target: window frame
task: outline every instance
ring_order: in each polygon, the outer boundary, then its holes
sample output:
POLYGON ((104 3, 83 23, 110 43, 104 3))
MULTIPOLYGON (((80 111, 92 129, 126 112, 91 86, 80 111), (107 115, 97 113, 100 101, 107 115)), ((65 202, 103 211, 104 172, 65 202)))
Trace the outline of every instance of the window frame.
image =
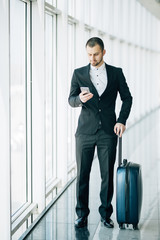
MULTIPOLYGON (((56 151, 55 155, 53 150, 52 153, 55 156, 53 157, 52 157, 52 176, 54 176, 54 171, 56 176, 51 178, 47 181, 45 176, 45 184, 46 188, 45 192, 46 206, 47 204, 47 199, 50 195, 53 200, 53 192, 55 189, 57 193, 57 189, 61 184, 61 180, 57 178, 57 143, 56 138, 57 140, 57 59, 57 34, 57 19, 59 14, 60 16, 61 12, 61 11, 52 5, 46 2, 45 3, 45 15, 47 14, 55 18, 55 23, 56 31, 55 29, 56 34, 55 38, 54 38, 53 33, 53 28, 52 31, 52 36, 54 39, 55 41, 56 42, 52 42, 52 48, 56 50, 54 55, 54 51, 52 51, 52 60, 55 65, 54 70, 52 67, 52 77, 56 80, 52 82, 56 84, 55 88, 54 89, 52 84, 52 96, 53 97, 54 97, 56 102, 54 103, 52 102, 53 106, 55 104, 56 106, 55 114, 56 118, 54 122, 53 116, 54 117, 52 112, 52 150, 54 149, 56 151), (53 128, 56 129, 56 135, 54 138, 53 133, 53 128), (54 142, 56 145, 56 146, 53 146, 54 142), (56 170, 54 170, 54 166, 56 167, 56 170), (55 96, 53 96, 54 95, 55 93, 55 96), (55 159, 55 162, 53 162, 54 161, 55 159), (55 47, 54 45, 55 43, 55 47), (54 71, 55 69, 55 73, 54 71)), ((46 153, 45 155, 45 165, 46 163, 46 153)), ((45 128, 45 137, 46 135, 46 126, 45 128)), ((45 113, 46 111, 46 106, 45 108, 45 113)), ((46 146, 45 148, 45 153, 46 151, 46 146)), ((52 18, 52 22, 53 24, 53 20, 52 18)), ((45 98, 46 100, 46 95, 45 98)), ((46 113, 45 116, 46 118, 46 113)))
MULTIPOLYGON (((76 114, 74 110, 75 109, 70 108, 69 104, 68 106, 67 113, 67 136, 68 140, 67 141, 67 172, 68 180, 75 176, 76 168, 75 155, 74 146, 75 148, 74 136, 75 128, 76 114), (71 119, 71 122, 69 122, 69 119, 71 119), (71 161, 68 160, 71 159, 71 161)), ((69 26, 73 28, 72 31, 74 44, 72 52, 73 54, 72 59, 74 63, 74 66, 72 66, 74 69, 75 65, 75 61, 76 57, 74 53, 76 53, 76 23, 77 25, 79 21, 75 18, 71 17, 73 16, 68 15, 68 29, 69 27, 69 26)), ((70 82, 71 74, 70 70, 72 70, 68 68, 68 93, 70 88, 70 82)), ((69 57, 68 62, 68 66, 69 65, 69 61, 71 58, 69 57)), ((69 53, 69 45, 67 48, 69 53)), ((69 31, 68 33, 68 40, 69 38, 69 31)), ((69 54, 67 55, 69 56, 69 54)))
MULTIPOLYGON (((32 57, 31 50, 32 52, 31 41, 31 36, 32 36, 31 32, 32 16, 31 5, 31 1, 27 0, 17 0, 26 4, 25 15, 26 20, 25 18, 26 29, 25 33, 26 41, 25 51, 26 55, 25 64, 25 116, 26 118, 25 123, 26 143, 25 141, 26 149, 26 201, 20 208, 16 210, 13 214, 11 212, 11 235, 13 236, 16 232, 25 222, 37 209, 37 203, 33 203, 32 198, 32 76, 31 72, 32 68, 32 60, 31 55, 32 57)), ((11 93, 11 81, 10 83, 10 95, 11 93)), ((11 38, 9 41, 11 42, 11 38)), ((10 123, 11 125, 11 121, 10 119, 10 123)), ((10 130, 11 132, 11 128, 10 126, 10 130)), ((11 112, 11 107, 10 110, 11 112)), ((10 118, 11 120, 11 115, 10 118)))

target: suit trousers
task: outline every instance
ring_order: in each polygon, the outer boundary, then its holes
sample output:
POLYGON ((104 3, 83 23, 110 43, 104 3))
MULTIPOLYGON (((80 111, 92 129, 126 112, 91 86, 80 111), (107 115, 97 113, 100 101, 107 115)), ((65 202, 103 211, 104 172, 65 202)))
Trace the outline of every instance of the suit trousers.
POLYGON ((96 133, 91 135, 81 134, 76 134, 76 152, 77 172, 76 195, 77 200, 76 209, 77 216, 80 217, 88 216, 90 211, 89 208, 89 185, 90 173, 93 159, 95 150, 95 146, 97 146, 97 151, 100 169, 101 179, 101 185, 100 196, 101 204, 99 207, 99 212, 102 218, 109 218, 113 212, 113 208, 111 203, 113 195, 113 179, 114 165, 116 156, 117 136, 111 136, 106 134, 103 129, 99 129, 96 133))

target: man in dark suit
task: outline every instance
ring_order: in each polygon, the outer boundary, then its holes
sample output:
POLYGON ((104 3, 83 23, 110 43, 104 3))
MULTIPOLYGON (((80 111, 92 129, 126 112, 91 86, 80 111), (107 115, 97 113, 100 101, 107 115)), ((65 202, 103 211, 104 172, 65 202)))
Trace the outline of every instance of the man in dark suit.
POLYGON ((99 161, 101 177, 101 189, 100 194, 101 204, 99 208, 99 212, 101 216, 101 220, 107 228, 113 228, 114 224, 110 217, 113 211, 113 208, 111 203, 113 195, 113 173, 116 154, 117 136, 118 134, 120 138, 125 130, 126 121, 129 115, 132 103, 132 98, 121 68, 117 68, 109 65, 104 62, 103 57, 106 53, 103 42, 100 38, 95 37, 88 40, 86 44, 86 48, 90 63, 91 64, 75 70, 72 78, 69 99, 69 104, 73 107, 81 107, 82 109, 79 117, 78 126, 76 133, 76 151, 77 173, 77 179, 76 192, 77 200, 76 211, 78 218, 75 222, 75 227, 79 228, 87 226, 87 218, 90 212, 88 204, 89 196, 89 179, 95 148, 97 145, 97 152, 99 161), (116 120, 115 105, 118 91, 122 101, 121 111, 120 109, 119 117, 116 120))

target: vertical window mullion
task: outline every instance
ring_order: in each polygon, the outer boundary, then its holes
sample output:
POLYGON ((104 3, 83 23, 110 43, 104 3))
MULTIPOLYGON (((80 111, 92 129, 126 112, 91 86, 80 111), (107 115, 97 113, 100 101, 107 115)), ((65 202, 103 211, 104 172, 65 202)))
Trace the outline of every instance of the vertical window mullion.
POLYGON ((28 53, 27 44, 27 4, 25 4, 25 40, 26 38, 25 45, 25 87, 26 89, 25 94, 26 94, 25 98, 26 104, 25 106, 26 110, 25 108, 26 120, 26 203, 28 200, 28 183, 27 185, 28 181, 28 131, 27 133, 28 125, 28 113, 27 115, 28 106, 27 108, 28 103, 27 99, 28 99, 27 79, 28 78, 27 75, 27 51, 28 53))
POLYGON ((52 39, 53 37, 52 42, 52 64, 51 62, 52 70, 52 80, 51 85, 52 83, 51 87, 52 91, 52 151, 51 149, 52 153, 52 178, 54 175, 54 159, 55 161, 54 156, 54 70, 53 68, 54 64, 53 66, 54 62, 54 43, 53 45, 54 41, 54 16, 52 16, 52 39))

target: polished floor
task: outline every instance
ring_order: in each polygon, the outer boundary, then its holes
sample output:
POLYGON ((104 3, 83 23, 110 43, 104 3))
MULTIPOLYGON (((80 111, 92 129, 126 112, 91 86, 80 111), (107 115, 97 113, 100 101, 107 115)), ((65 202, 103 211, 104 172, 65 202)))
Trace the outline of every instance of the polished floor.
POLYGON ((74 209, 75 207, 75 181, 71 185, 59 199, 50 209, 28 236, 24 239, 29 240, 83 240, 133 240, 160 240, 160 170, 159 135, 159 122, 155 123, 154 120, 157 119, 157 114, 148 120, 145 120, 136 125, 133 130, 126 134, 126 137, 128 134, 128 139, 138 139, 132 142, 128 148, 128 154, 131 161, 138 162, 142 165, 143 185, 143 203, 140 222, 139 223, 139 230, 133 230, 131 224, 123 230, 120 230, 116 221, 115 211, 116 207, 115 202, 115 193, 113 201, 114 211, 112 218, 115 224, 114 229, 108 229, 103 226, 100 221, 100 217, 98 211, 99 201, 100 179, 98 159, 96 157, 93 163, 90 182, 90 211, 88 228, 77 230, 74 227, 74 221, 76 217, 74 209))

